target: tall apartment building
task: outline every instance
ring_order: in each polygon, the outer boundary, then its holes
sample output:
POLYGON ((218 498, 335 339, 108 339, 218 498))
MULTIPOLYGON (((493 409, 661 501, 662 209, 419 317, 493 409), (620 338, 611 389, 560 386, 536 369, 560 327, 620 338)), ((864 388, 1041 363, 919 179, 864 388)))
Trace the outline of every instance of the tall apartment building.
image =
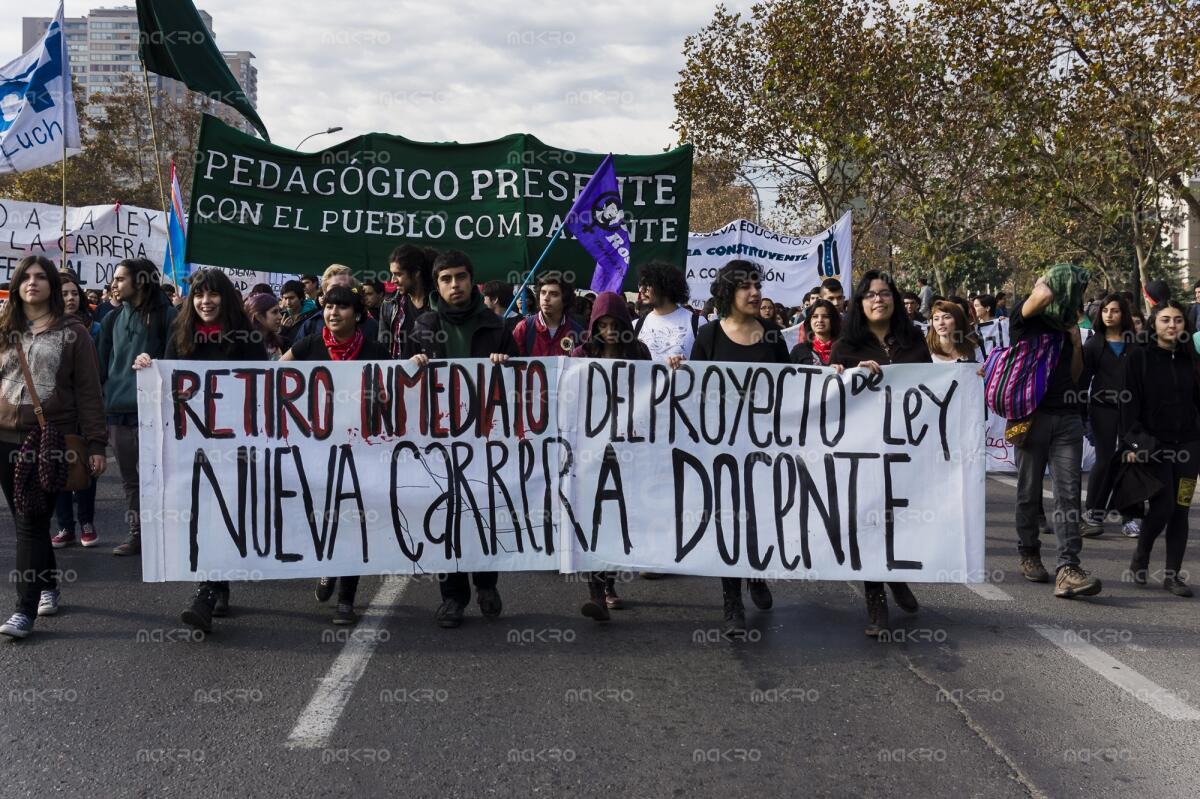
MULTIPOLYGON (((139 30, 136 7, 131 6, 90 9, 87 16, 64 18, 64 25, 73 77, 89 96, 113 91, 115 87, 132 76, 141 81, 142 71, 138 56, 139 30)), ((257 107, 257 70, 252 63, 254 56, 250 51, 229 51, 222 53, 252 106, 257 107)), ((48 17, 24 17, 23 22, 23 51, 33 47, 42 36, 52 20, 48 17)), ((151 73, 149 77, 152 91, 174 99, 185 97, 186 87, 177 81, 151 73)), ((252 134, 256 132, 240 115, 223 105, 199 97, 205 110, 218 115, 237 127, 252 134)), ((213 38, 213 18, 205 11, 198 11, 213 38)))

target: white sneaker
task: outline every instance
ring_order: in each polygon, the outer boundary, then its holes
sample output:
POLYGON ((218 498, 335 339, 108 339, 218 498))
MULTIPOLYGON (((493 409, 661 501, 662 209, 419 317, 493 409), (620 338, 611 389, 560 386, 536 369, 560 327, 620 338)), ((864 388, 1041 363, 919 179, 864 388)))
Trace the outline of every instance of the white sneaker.
POLYGON ((1122 524, 1122 533, 1125 537, 1132 538, 1138 538, 1141 530, 1141 520, 1137 518, 1133 518, 1126 521, 1122 524))
POLYGON ((37 612, 38 616, 52 616, 57 614, 59 610, 60 591, 56 590, 46 590, 41 592, 37 612))
POLYGON ((15 613, 2 625, 0 625, 0 634, 6 635, 13 638, 22 639, 28 636, 32 629, 33 625, 33 619, 22 613, 15 613))

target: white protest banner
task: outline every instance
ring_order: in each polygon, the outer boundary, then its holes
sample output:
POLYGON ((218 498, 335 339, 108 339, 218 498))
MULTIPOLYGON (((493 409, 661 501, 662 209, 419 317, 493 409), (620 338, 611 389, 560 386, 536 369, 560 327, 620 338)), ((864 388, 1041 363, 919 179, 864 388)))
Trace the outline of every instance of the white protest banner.
MULTIPOLYGON (((104 288, 110 283, 117 263, 128 258, 144 257, 161 265, 166 247, 166 216, 160 211, 116 204, 67 208, 67 267, 78 274, 85 288, 104 288)), ((62 253, 63 211, 61 206, 0 199, 0 281, 8 281, 14 268, 22 258, 32 255, 44 256, 60 266, 62 253)))
POLYGON ((158 362, 138 375, 144 580, 265 579, 361 574, 491 570, 588 570, 607 566, 688 574, 812 579, 977 582, 984 576, 982 388, 970 365, 886 367, 882 376, 801 366, 687 363, 675 371, 661 363, 553 358, 495 365, 483 360, 435 361, 423 370, 405 362, 307 364, 158 362))
POLYGON ((299 275, 273 273, 255 270, 197 265, 192 265, 192 271, 202 268, 212 268, 223 272, 229 276, 236 289, 246 297, 256 284, 266 284, 271 286, 273 293, 278 297, 281 293, 283 283, 292 280, 299 280, 299 275))
POLYGON ((81 151, 80 133, 70 81, 69 51, 63 29, 63 7, 61 3, 58 12, 37 44, 21 56, 0 68, 0 174, 23 172, 58 162, 81 151))
POLYGON ((745 259, 758 263, 763 269, 762 293, 764 297, 789 307, 801 307, 805 294, 829 277, 840 278, 848 295, 852 287, 849 282, 852 272, 851 212, 847 211, 834 225, 813 236, 793 236, 777 233, 745 220, 738 220, 710 233, 689 233, 686 272, 690 293, 690 304, 699 309, 711 295, 710 286, 721 266, 733 259, 745 259))

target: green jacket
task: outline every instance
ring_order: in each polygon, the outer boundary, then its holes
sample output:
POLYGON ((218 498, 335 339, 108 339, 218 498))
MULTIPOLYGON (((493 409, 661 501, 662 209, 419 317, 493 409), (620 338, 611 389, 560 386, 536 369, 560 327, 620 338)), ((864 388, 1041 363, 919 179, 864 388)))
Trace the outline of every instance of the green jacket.
POLYGON ((136 310, 125 302, 119 309, 106 315, 102 322, 97 344, 100 366, 100 375, 104 391, 105 410, 107 414, 135 414, 137 410, 136 375, 132 368, 133 360, 143 352, 158 360, 163 357, 176 311, 169 303, 158 313, 150 326, 143 323, 136 310))

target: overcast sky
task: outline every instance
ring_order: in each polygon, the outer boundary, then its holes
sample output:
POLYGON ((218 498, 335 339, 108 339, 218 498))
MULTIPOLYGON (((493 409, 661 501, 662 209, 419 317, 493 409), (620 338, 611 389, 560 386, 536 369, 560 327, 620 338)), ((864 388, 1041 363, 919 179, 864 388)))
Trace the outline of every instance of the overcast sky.
MULTIPOLYGON (((557 147, 636 154, 656 152, 674 143, 672 91, 681 65, 683 39, 710 21, 715 4, 706 0, 602 0, 598 2, 520 0, 202 0, 196 5, 212 14, 217 44, 223 49, 250 50, 257 56, 259 111, 275 142, 292 148, 307 134, 340 124, 345 132, 310 140, 304 149, 319 149, 339 139, 376 130, 420 140, 476 141, 526 131, 557 147)), ((53 15, 59 0, 5 0, 0 5, 0 64, 19 54, 22 16, 53 15)), ((91 9, 124 4, 67 0, 66 16, 79 16, 91 9)), ((729 7, 748 11, 750 0, 729 0, 729 7)))

